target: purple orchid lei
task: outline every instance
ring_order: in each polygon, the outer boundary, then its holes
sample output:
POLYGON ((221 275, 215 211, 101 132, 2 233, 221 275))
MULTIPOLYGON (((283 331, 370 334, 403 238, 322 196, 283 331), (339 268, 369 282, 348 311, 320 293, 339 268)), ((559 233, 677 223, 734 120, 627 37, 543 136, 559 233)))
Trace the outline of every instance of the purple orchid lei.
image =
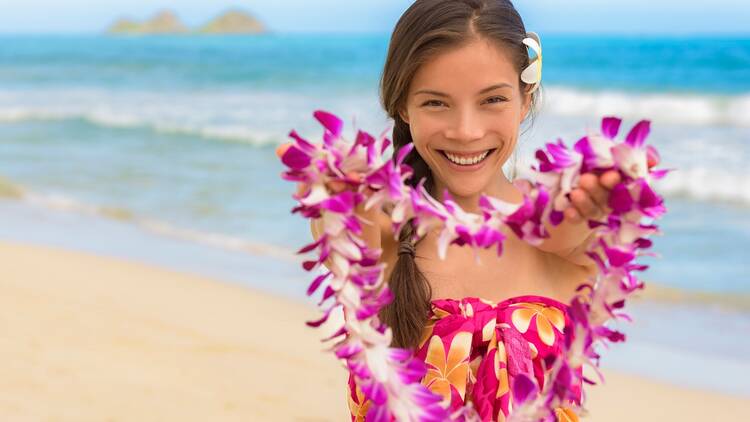
POLYGON ((504 224, 520 238, 536 246, 549 236, 543 223, 559 224, 569 203, 568 194, 576 187, 581 174, 590 172, 598 175, 614 169, 620 172, 621 182, 613 188, 608 204, 612 211, 605 221, 588 221, 596 236, 587 253, 597 263, 600 273, 580 285, 570 304, 571 325, 565 328, 563 353, 544 362, 550 369, 541 392, 533 379, 519 374, 511 387, 514 400, 510 421, 555 421, 554 408, 575 401, 572 386, 580 382, 595 383, 575 372, 584 364, 592 367, 603 382, 594 345, 625 341, 625 335, 604 325, 614 319, 633 320, 623 310, 626 298, 645 285, 633 274, 648 267, 634 263, 639 255, 654 255, 645 251, 653 244, 647 237, 660 233, 655 225, 643 222, 659 218, 666 212, 662 199, 651 187, 651 182, 664 177, 670 170, 653 170, 660 158, 654 147, 643 144, 650 131, 649 121, 641 121, 628 133, 624 142, 615 140, 622 120, 612 117, 603 118, 600 132, 583 137, 570 150, 561 139, 536 152, 535 182, 514 181, 525 197, 520 206, 486 196, 480 197, 480 214, 466 213, 445 192, 443 204, 433 198, 424 188, 424 178, 415 189, 405 183, 414 171, 403 162, 414 146, 410 143, 396 152, 395 160, 383 156, 391 143, 384 131, 378 138, 359 130, 353 143, 342 136, 343 123, 337 116, 318 110, 313 115, 324 127, 323 144, 313 144, 292 131, 289 136, 295 140, 280 157, 288 169, 281 176, 286 180, 300 182, 306 187, 296 199, 300 204, 291 210, 308 218, 322 218, 324 231, 318 240, 298 250, 298 255, 316 251, 319 258, 302 263, 305 270, 312 271, 330 258, 331 269, 313 280, 306 293, 311 295, 326 285, 320 302, 323 318, 306 323, 315 328, 324 323, 334 309, 342 308, 345 318, 344 325, 324 341, 333 342, 329 350, 342 359, 371 403, 367 421, 410 421, 479 420, 475 412, 469 406, 452 415, 440 405, 441 398, 420 383, 426 371, 425 363, 412 357, 412 350, 391 347, 392 330, 378 319, 378 311, 393 300, 384 278, 384 263, 379 263, 381 249, 369 249, 362 238, 361 218, 354 212, 361 203, 366 210, 388 204, 395 234, 413 218, 417 239, 433 229, 439 231, 438 254, 444 260, 450 244, 486 249, 494 246, 501 255, 504 236, 500 230, 504 224), (329 182, 342 182, 350 188, 335 195, 325 187, 329 182))

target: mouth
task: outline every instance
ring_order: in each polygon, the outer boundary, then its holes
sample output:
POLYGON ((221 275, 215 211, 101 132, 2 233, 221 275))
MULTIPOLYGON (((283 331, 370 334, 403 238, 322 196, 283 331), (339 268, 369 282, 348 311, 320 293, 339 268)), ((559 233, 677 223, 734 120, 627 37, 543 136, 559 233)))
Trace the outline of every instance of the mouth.
POLYGON ((442 150, 437 150, 453 168, 465 171, 470 170, 475 170, 483 166, 487 159, 493 155, 497 148, 493 148, 488 150, 469 153, 461 153, 442 150))

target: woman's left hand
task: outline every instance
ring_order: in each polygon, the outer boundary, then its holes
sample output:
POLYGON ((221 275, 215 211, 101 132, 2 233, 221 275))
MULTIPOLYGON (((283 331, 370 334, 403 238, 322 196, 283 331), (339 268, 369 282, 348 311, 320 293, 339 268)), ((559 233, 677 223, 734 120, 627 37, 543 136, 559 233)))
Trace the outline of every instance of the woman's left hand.
POLYGON ((620 182, 621 178, 618 171, 612 170, 597 176, 592 173, 585 173, 580 176, 578 187, 574 189, 570 192, 570 197, 571 203, 564 211, 564 215, 566 219, 575 224, 585 222, 589 220, 600 220, 610 213, 611 209, 608 205, 609 198, 611 190, 620 182))

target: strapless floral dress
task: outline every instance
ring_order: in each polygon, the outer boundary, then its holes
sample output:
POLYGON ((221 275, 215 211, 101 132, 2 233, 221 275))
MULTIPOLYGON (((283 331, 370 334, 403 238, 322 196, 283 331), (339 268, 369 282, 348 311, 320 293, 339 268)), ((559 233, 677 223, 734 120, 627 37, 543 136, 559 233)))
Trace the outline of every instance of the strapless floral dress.
MULTIPOLYGON (((544 386, 544 358, 552 354, 559 354, 564 341, 563 330, 569 324, 568 305, 548 297, 533 295, 522 295, 497 303, 474 297, 460 299, 437 299, 432 301, 424 334, 414 355, 425 362, 428 370, 421 382, 431 391, 443 397, 442 405, 448 410, 457 410, 470 401, 483 421, 504 421, 513 408, 511 386, 515 376, 522 372, 535 379, 541 390, 544 386)), ((370 404, 356 384, 354 376, 350 373, 347 394, 352 421, 364 421, 370 404)), ((578 417, 571 407, 564 406, 554 409, 558 422, 578 421, 578 417)), ((581 404, 582 384, 574 386, 577 406, 581 404)))

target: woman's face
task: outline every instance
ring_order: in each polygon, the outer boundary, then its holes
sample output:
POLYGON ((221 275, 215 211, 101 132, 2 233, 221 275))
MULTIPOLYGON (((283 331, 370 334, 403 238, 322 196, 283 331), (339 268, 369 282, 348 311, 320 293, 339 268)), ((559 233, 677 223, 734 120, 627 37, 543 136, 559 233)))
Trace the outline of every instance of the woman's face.
POLYGON ((431 168, 438 194, 446 187, 454 196, 465 197, 494 192, 506 180, 501 168, 515 148, 520 125, 528 112, 531 96, 527 94, 522 96, 519 87, 519 75, 505 51, 487 41, 479 39, 456 49, 440 54, 420 67, 410 86, 406 107, 400 115, 409 126, 416 150, 431 168))

